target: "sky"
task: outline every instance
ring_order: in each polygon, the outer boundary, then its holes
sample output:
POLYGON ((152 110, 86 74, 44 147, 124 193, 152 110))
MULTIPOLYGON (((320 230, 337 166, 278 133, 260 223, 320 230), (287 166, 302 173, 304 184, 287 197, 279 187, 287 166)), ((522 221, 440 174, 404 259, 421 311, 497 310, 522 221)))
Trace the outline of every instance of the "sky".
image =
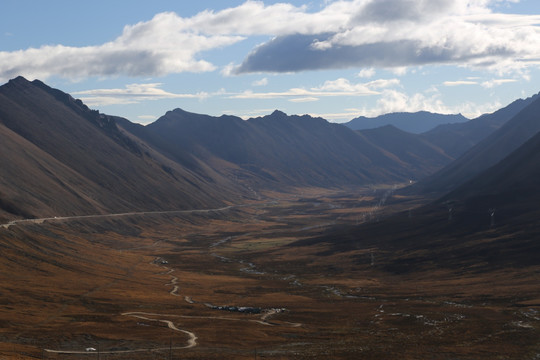
POLYGON ((134 122, 148 124, 174 108, 217 116, 227 114, 246 118, 266 115, 277 109, 292 114, 319 116, 334 122, 345 122, 359 116, 373 117, 384 113, 426 111, 449 114, 460 113, 470 118, 494 111, 517 99, 532 96, 540 91, 540 0, 296 0, 292 1, 216 0, 181 1, 166 0, 144 1, 0 0, 0 85, 20 75, 30 80, 38 79, 81 100, 91 108, 110 115, 123 116, 134 122))

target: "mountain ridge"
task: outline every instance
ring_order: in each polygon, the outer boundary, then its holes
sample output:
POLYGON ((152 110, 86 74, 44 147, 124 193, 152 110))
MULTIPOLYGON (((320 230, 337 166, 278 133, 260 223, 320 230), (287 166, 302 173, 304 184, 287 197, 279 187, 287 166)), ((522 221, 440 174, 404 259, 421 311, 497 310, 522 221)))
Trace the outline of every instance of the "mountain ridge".
MULTIPOLYGON (((424 178, 452 161, 452 157, 422 134, 412 134, 390 126, 370 130, 354 131, 345 126, 307 115, 289 115, 277 109, 268 115, 245 120, 231 115, 212 116, 188 112, 179 108, 169 111, 153 123, 143 126, 119 117, 103 114, 89 108, 81 101, 38 80, 29 81, 19 76, 0 87, 0 126, 4 127, 0 133, 4 138, 5 153, 34 154, 34 158, 18 156, 18 160, 29 185, 34 177, 71 201, 54 205, 56 200, 48 195, 46 187, 37 186, 39 200, 27 208, 14 206, 21 199, 23 188, 6 180, 0 190, 6 212, 41 215, 46 214, 55 215, 64 206, 70 215, 79 212, 106 212, 139 209, 164 209, 212 206, 236 199, 260 195, 258 191, 290 189, 306 186, 333 188, 382 183, 406 182, 424 178), (62 184, 59 189, 51 183, 62 184)), ((16 174, 15 165, 6 157, 3 167, 16 174)))
POLYGON ((536 95, 527 101, 528 105, 523 108, 509 120, 504 122, 499 128, 467 151, 456 160, 432 175, 429 176, 413 186, 409 191, 413 191, 427 193, 436 193, 443 194, 454 189, 483 171, 496 164, 517 149, 529 139, 540 131, 540 122, 537 115, 540 111, 540 96, 536 95))
POLYGON ((370 117, 360 116, 342 124, 354 130, 362 130, 371 129, 387 125, 392 125, 401 130, 417 134, 423 133, 433 129, 439 125, 453 123, 461 123, 470 120, 460 114, 441 114, 424 111, 416 112, 399 112, 383 114, 376 117, 370 117))
MULTIPOLYGON (((114 118, 89 109, 79 101, 74 100, 68 95, 45 86, 40 82, 30 82, 23 78, 17 78, 0 87, 0 116, 3 180, 0 190, 5 204, 20 204, 17 211, 39 217, 48 216, 130 211, 134 209, 159 210, 222 204, 232 194, 219 194, 212 187, 212 182, 172 162, 164 163, 155 161, 131 138, 118 128, 114 118), (26 189, 24 183, 35 184, 26 189)), ((6 206, 5 216, 10 216, 6 206)))
POLYGON ((268 186, 275 186, 277 181, 282 185, 338 186, 381 181, 404 181, 412 177, 426 175, 428 167, 419 166, 412 170, 409 165, 397 156, 371 141, 361 134, 339 124, 331 123, 321 118, 314 118, 308 115, 288 115, 278 109, 269 115, 243 120, 237 117, 225 115, 218 117, 191 113, 176 108, 145 127, 158 138, 163 139, 170 144, 169 148, 176 148, 178 152, 187 151, 209 161, 221 158, 232 167, 263 176, 268 186))

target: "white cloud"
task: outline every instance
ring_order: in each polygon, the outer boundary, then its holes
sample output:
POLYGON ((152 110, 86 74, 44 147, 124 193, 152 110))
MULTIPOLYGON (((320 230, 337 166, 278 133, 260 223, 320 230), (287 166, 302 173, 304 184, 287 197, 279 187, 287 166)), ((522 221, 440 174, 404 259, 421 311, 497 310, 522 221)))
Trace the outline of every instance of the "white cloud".
MULTIPOLYGON (((492 79, 490 80, 484 81, 480 83, 480 82, 473 80, 465 80, 451 81, 447 81, 443 82, 443 85, 449 87, 468 85, 480 85, 485 88, 493 88, 493 87, 509 83, 513 83, 519 81, 515 79, 492 79)), ((477 77, 476 80, 478 79, 477 77)))
POLYGON ((255 86, 266 86, 268 83, 268 78, 264 77, 266 78, 263 78, 259 80, 253 82, 252 85, 255 86))
POLYGON ((292 32, 290 23, 273 33, 277 38, 257 48, 245 59, 238 72, 274 71, 279 72, 351 67, 376 67, 401 68, 413 65, 438 64, 452 64, 483 68, 491 70, 512 72, 530 66, 539 66, 540 50, 540 15, 495 14, 493 8, 502 1, 490 0, 357 0, 353 1, 336 1, 317 14, 302 14, 302 19, 313 19, 324 12, 333 13, 332 19, 342 19, 340 23, 325 19, 316 27, 299 26, 292 32), (284 53, 290 53, 289 62, 276 57, 284 53), (297 57, 304 59, 304 64, 296 63, 297 57), (317 32, 322 26, 327 30, 317 32))
POLYGON ((483 81, 481 85, 486 88, 493 88, 493 87, 508 83, 513 83, 518 81, 515 79, 493 79, 484 82, 483 81))
POLYGON ((478 82, 474 81, 466 80, 460 80, 456 81, 447 81, 443 82, 443 85, 449 87, 467 85, 478 85, 478 82))
POLYGON ((186 27, 201 33, 212 34, 272 35, 277 36, 296 33, 307 34, 317 34, 336 31, 343 27, 344 23, 348 22, 350 18, 349 11, 356 1, 337 1, 326 6, 318 12, 308 12, 307 6, 298 7, 285 3, 278 3, 266 6, 262 1, 253 1, 249 0, 239 6, 216 12, 210 10, 204 11, 189 19, 185 19, 186 27))
POLYGON ((186 29, 185 20, 172 13, 162 13, 155 16, 152 20, 125 27, 121 36, 110 42, 97 46, 75 47, 59 45, 49 45, 17 51, 0 51, 0 79, 5 80, 20 75, 32 78, 45 79, 54 75, 71 79, 79 79, 88 77, 133 76, 154 76, 185 72, 203 72, 215 70, 215 66, 207 61, 197 59, 196 55, 204 51, 230 45, 242 40, 245 37, 228 35, 202 35, 186 29))
POLYGON ((351 84, 349 80, 344 78, 338 78, 340 79, 324 81, 326 82, 318 87, 314 88, 314 90, 325 91, 344 92, 351 93, 355 92, 364 93, 368 93, 371 91, 367 85, 361 83, 357 84, 351 84))
POLYGON ((440 97, 440 93, 433 93, 430 97, 420 93, 409 95, 402 92, 388 89, 382 92, 377 102, 377 106, 371 109, 361 108, 356 108, 346 109, 342 112, 326 113, 310 113, 311 116, 320 117, 337 122, 345 122, 360 116, 373 117, 392 112, 410 112, 427 111, 444 114, 455 114, 460 113, 468 118, 475 118, 483 114, 495 111, 501 108, 501 103, 497 101, 490 103, 479 104, 471 102, 463 103, 457 106, 448 106, 444 104, 440 97))
POLYGON ((293 98, 288 100, 291 102, 299 103, 308 102, 314 102, 319 100, 319 98, 315 97, 301 97, 297 98, 293 98))
POLYGON ((376 72, 374 68, 365 68, 367 69, 363 69, 358 73, 358 77, 363 78, 370 78, 374 76, 376 72))
POLYGON ((308 89, 302 88, 292 88, 286 91, 274 92, 254 92, 250 90, 237 94, 231 94, 230 98, 239 99, 264 99, 287 98, 291 98, 290 101, 297 102, 302 102, 315 101, 322 97, 351 96, 366 96, 379 94, 379 89, 396 86, 400 84, 399 79, 382 79, 364 83, 351 83, 348 79, 342 78, 325 81, 322 85, 308 89))
POLYGON ((405 66, 401 66, 403 67, 396 67, 392 68, 392 72, 397 76, 403 76, 407 74, 408 70, 409 69, 405 66))
POLYGON ((400 85, 400 80, 398 79, 377 79, 379 80, 372 81, 365 84, 368 88, 373 89, 379 89, 391 87, 400 85))
POLYGON ((229 64, 223 67, 220 72, 222 76, 226 77, 230 77, 236 75, 236 71, 237 67, 238 66, 233 63, 229 63, 229 64))
POLYGON ((497 7, 512 1, 490 0, 341 0, 328 2, 318 11, 310 11, 307 6, 296 6, 285 3, 266 5, 261 1, 248 0, 241 5, 219 11, 206 10, 191 17, 183 17, 171 12, 157 14, 150 20, 126 26, 119 37, 101 45, 77 47, 60 45, 46 45, 36 48, 0 52, 0 80, 6 80, 18 75, 44 79, 54 75, 71 79, 91 77, 132 76, 161 76, 173 73, 214 71, 216 66, 204 58, 205 51, 226 47, 252 36, 270 36, 273 40, 255 48, 237 69, 232 65, 225 67, 222 74, 229 75, 235 72, 290 72, 333 68, 362 67, 361 77, 373 76, 373 68, 381 67, 392 68, 402 71, 410 66, 429 64, 451 64, 483 68, 502 73, 516 72, 531 66, 540 67, 540 15, 526 15, 495 13, 497 7))
POLYGON ((455 106, 447 106, 442 100, 439 93, 436 92, 429 96, 419 93, 409 95, 392 89, 388 89, 383 91, 377 102, 377 108, 364 112, 363 116, 376 116, 387 113, 396 112, 407 112, 428 111, 443 114, 455 114, 460 113, 469 118, 475 118, 485 113, 489 113, 499 109, 502 105, 497 101, 490 103, 479 104, 471 102, 465 102, 455 106))
POLYGON ((131 84, 127 85, 122 89, 98 89, 75 92, 72 94, 76 96, 82 95, 81 100, 86 104, 90 106, 98 106, 124 104, 131 104, 149 100, 155 100, 173 98, 190 98, 203 99, 208 97, 211 95, 204 92, 193 94, 180 94, 167 92, 160 88, 161 83, 148 83, 144 84, 131 84))
POLYGON ((355 93, 370 93, 377 89, 385 88, 399 85, 400 81, 397 79, 381 79, 372 81, 367 83, 363 83, 353 84, 347 79, 343 78, 338 78, 340 79, 330 81, 326 81, 323 85, 319 87, 313 88, 313 90, 330 91, 339 91, 350 94, 355 93))

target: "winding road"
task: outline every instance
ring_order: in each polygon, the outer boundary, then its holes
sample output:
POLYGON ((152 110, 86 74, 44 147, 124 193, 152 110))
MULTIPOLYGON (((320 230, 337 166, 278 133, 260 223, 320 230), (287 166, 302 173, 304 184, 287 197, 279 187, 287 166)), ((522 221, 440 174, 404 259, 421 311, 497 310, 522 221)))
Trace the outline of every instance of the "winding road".
POLYGON ((41 224, 45 222, 58 221, 89 219, 111 218, 116 217, 121 217, 141 215, 179 214, 188 214, 203 213, 225 211, 237 207, 243 207, 248 205, 229 205, 221 208, 205 209, 180 210, 162 211, 134 212, 107 214, 82 215, 72 216, 52 217, 33 219, 26 219, 14 220, 4 224, 0 224, 0 228, 10 229, 8 228, 16 225, 35 224, 41 224))
POLYGON ((180 329, 174 325, 173 321, 167 320, 149 318, 145 316, 152 316, 179 317, 183 317, 179 315, 166 315, 153 313, 137 312, 128 312, 120 314, 124 316, 129 316, 144 320, 151 321, 166 323, 169 328, 175 331, 182 332, 188 335, 189 337, 187 346, 175 348, 176 349, 183 349, 195 347, 197 344, 197 336, 192 332, 186 330, 180 329))

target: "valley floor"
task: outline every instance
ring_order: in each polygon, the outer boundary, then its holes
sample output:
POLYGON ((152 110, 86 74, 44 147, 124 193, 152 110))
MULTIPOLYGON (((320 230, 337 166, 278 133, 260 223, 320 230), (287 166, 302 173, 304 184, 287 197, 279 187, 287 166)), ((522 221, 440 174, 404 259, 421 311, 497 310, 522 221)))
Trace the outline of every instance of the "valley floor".
POLYGON ((265 359, 538 359, 540 355, 540 266, 479 271, 475 269, 448 269, 434 265, 403 273, 387 271, 377 249, 364 246, 360 237, 357 247, 337 252, 326 242, 315 242, 300 246, 297 241, 331 233, 331 229, 380 221, 390 213, 412 209, 422 202, 415 199, 402 199, 387 206, 393 188, 364 188, 353 193, 304 188, 296 194, 265 194, 269 200, 205 211, 160 213, 135 213, 118 216, 74 218, 50 218, 44 221, 15 223, 0 228, 0 359, 265 359))

